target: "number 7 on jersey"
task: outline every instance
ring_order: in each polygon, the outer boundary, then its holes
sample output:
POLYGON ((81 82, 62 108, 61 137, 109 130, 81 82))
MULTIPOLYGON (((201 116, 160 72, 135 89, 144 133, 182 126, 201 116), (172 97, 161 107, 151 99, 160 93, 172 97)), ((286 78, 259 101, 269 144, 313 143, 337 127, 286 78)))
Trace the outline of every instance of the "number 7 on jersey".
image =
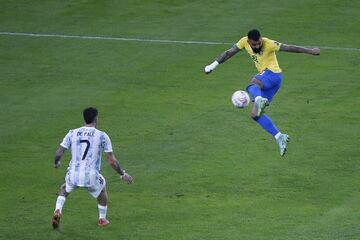
POLYGON ((82 143, 86 143, 86 148, 83 155, 82 160, 84 160, 85 159, 88 152, 90 146, 90 142, 87 140, 80 140, 81 145, 82 143))

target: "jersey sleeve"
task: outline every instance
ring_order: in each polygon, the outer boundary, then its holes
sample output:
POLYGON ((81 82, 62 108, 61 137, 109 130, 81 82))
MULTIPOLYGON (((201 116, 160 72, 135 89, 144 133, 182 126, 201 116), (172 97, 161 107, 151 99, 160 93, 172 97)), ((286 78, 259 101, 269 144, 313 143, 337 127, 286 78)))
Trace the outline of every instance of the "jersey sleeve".
POLYGON ((245 48, 245 44, 247 43, 247 37, 244 37, 240 39, 235 45, 241 50, 245 48))
POLYGON ((104 151, 105 152, 113 152, 112 145, 111 141, 109 137, 106 133, 103 133, 102 144, 104 151))
POLYGON ((64 138, 60 145, 61 146, 67 149, 69 149, 71 146, 71 138, 73 130, 70 130, 64 138))
POLYGON ((281 43, 277 42, 278 41, 268 39, 269 49, 271 51, 279 51, 280 47, 281 47, 281 43))

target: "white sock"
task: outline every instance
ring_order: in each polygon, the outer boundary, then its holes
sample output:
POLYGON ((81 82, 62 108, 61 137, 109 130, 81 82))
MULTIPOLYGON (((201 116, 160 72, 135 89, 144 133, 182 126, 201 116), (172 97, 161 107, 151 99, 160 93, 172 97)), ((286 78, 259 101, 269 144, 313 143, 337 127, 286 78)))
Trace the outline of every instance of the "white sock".
POLYGON ((56 203, 56 206, 55 211, 58 210, 59 210, 61 214, 62 210, 64 204, 66 200, 66 197, 62 196, 58 196, 56 203))
POLYGON ((260 96, 257 96, 257 98, 256 96, 254 100, 256 103, 257 99, 262 98, 261 96, 260 96))
POLYGON ((107 207, 108 206, 103 206, 99 204, 98 203, 99 215, 99 219, 106 219, 107 207))
POLYGON ((280 137, 281 133, 281 132, 279 132, 274 136, 277 141, 279 137, 280 137))

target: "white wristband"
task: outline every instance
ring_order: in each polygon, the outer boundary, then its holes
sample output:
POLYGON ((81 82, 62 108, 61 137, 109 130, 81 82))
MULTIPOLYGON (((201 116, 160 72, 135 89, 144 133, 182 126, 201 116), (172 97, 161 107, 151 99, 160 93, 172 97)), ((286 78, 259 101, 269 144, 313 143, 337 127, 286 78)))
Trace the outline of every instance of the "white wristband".
POLYGON ((204 70, 206 73, 209 73, 213 71, 219 64, 219 62, 217 61, 215 61, 209 65, 206 66, 204 70))
POLYGON ((219 62, 215 60, 211 65, 210 63, 210 67, 212 68, 212 70, 216 68, 219 64, 219 62))

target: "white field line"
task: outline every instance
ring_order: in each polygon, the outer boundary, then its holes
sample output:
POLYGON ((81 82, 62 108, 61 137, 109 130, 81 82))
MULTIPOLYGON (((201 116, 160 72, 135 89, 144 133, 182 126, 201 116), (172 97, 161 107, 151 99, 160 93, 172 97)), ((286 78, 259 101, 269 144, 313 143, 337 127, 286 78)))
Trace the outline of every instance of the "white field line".
MULTIPOLYGON (((172 44, 183 44, 216 45, 230 45, 235 43, 218 42, 212 41, 201 41, 179 40, 153 39, 139 38, 114 37, 98 36, 71 35, 55 34, 30 33, 11 32, 0 32, 0 35, 15 36, 37 37, 58 38, 82 39, 91 40, 101 40, 122 41, 126 41, 149 42, 161 43, 172 44)), ((336 50, 343 51, 360 51, 360 48, 337 47, 329 46, 316 46, 322 49, 336 50)))

